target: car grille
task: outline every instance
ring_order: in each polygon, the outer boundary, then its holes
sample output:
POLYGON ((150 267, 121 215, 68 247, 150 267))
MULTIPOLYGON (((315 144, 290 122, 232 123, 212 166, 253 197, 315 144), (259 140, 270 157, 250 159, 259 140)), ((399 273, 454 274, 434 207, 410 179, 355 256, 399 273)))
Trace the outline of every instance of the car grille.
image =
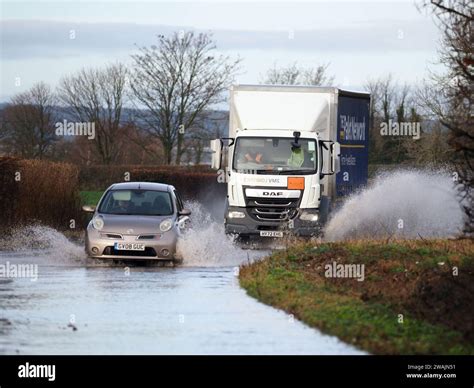
POLYGON ((103 250, 103 255, 123 256, 152 257, 156 257, 157 255, 155 249, 150 247, 146 247, 144 251, 133 251, 115 250, 113 246, 108 246, 103 250))
POLYGON ((121 234, 107 233, 102 233, 100 234, 102 238, 115 239, 123 239, 123 238, 121 234))
POLYGON ((298 198, 274 198, 246 197, 246 206, 251 217, 259 221, 272 222, 279 222, 292 219, 296 217, 300 199, 298 198))
POLYGON ((157 238, 161 238, 161 235, 139 235, 137 238, 137 240, 151 240, 157 238))

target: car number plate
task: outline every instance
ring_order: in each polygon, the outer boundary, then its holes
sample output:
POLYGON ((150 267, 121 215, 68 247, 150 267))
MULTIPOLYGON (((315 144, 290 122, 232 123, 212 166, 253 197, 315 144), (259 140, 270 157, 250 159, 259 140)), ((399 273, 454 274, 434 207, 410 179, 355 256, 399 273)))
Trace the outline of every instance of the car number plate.
POLYGON ((260 236, 263 237, 276 237, 280 238, 283 237, 283 232, 279 231, 260 231, 260 236))
POLYGON ((145 244, 135 243, 115 243, 114 245, 114 249, 117 250, 136 251, 144 251, 145 249, 145 244))

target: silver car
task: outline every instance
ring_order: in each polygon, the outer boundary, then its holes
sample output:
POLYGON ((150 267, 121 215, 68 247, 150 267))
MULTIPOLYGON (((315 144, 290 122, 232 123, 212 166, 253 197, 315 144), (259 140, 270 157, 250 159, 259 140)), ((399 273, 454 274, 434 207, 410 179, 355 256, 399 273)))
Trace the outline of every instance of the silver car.
POLYGON ((116 183, 107 189, 101 198, 97 206, 83 206, 84 211, 94 214, 87 227, 85 242, 86 252, 90 258, 122 260, 127 259, 175 261, 177 241, 182 232, 186 228, 189 221, 190 210, 184 209, 182 200, 173 186, 164 184, 144 182, 116 183))

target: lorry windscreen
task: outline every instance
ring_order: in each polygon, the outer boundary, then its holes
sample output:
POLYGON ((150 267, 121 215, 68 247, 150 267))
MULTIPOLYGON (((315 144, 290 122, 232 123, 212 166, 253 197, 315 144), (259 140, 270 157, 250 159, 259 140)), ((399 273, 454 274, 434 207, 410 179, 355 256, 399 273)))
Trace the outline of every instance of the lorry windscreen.
POLYGON ((313 139, 308 139, 300 138, 295 147, 295 138, 249 137, 238 137, 234 146, 233 169, 238 172, 253 174, 312 174, 316 173, 317 167, 317 156, 316 141, 313 139))

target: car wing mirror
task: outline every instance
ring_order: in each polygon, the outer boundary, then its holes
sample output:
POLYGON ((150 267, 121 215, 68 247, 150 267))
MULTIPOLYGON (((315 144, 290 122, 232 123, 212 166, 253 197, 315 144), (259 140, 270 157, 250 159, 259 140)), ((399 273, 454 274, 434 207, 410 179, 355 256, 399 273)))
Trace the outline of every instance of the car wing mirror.
POLYGON ((94 213, 96 209, 96 206, 90 205, 84 205, 86 206, 82 206, 82 210, 88 213, 94 213))
POLYGON ((182 216, 187 216, 191 215, 191 211, 187 209, 183 209, 177 213, 179 214, 177 215, 182 216))

